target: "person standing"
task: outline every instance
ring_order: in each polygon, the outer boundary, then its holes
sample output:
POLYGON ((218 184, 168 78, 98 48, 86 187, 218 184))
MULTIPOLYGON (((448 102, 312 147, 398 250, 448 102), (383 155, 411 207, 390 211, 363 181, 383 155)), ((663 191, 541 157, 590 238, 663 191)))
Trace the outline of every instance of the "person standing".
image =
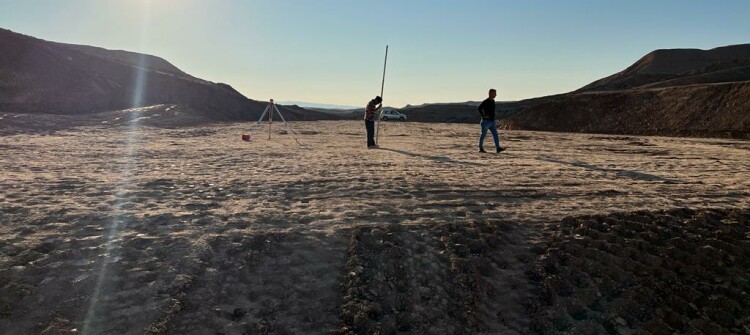
POLYGON ((376 115, 381 106, 382 99, 380 96, 376 96, 374 99, 370 100, 366 107, 364 117, 367 135, 367 148, 376 148, 378 147, 374 139, 374 130, 376 115))
POLYGON ((481 134, 479 140, 479 152, 485 153, 486 152, 483 147, 483 143, 488 129, 491 131, 496 149, 496 152, 500 153, 506 149, 500 146, 495 117, 495 103, 494 99, 496 96, 496 89, 489 89, 489 97, 482 102, 477 108, 481 118, 480 124, 481 128, 481 134))

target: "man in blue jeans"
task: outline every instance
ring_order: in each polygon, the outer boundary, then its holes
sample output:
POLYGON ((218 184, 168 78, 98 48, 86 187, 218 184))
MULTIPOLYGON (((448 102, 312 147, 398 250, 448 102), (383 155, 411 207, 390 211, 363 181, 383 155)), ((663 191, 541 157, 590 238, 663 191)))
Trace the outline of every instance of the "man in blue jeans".
POLYGON ((488 129, 491 131, 496 149, 498 154, 506 149, 500 146, 499 141, 495 118, 495 103, 494 99, 496 96, 496 89, 489 89, 489 97, 485 100, 477 107, 478 111, 482 118, 480 123, 481 127, 481 134, 479 140, 479 152, 485 153, 486 152, 483 147, 483 143, 488 129))

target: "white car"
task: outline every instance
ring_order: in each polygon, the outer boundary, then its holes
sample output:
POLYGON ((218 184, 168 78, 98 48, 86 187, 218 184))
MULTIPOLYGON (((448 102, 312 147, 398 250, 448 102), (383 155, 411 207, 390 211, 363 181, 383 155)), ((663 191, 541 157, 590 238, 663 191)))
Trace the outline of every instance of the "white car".
POLYGON ((407 118, 406 115, 395 110, 385 110, 380 114, 380 119, 384 121, 393 120, 406 121, 407 118))

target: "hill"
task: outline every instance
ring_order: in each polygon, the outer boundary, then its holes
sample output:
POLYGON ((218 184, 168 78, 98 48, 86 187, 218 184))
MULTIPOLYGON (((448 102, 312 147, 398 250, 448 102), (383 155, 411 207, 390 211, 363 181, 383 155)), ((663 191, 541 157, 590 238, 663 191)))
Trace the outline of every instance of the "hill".
POLYGON ((643 135, 721 137, 750 138, 750 43, 707 50, 687 49, 658 50, 648 54, 626 69, 618 73, 596 81, 576 91, 536 104, 513 116, 509 122, 514 128, 533 130, 643 135))
MULTIPOLYGON (((176 105, 206 121, 256 120, 268 103, 249 99, 226 84, 212 82, 191 76, 162 58, 132 52, 52 42, 0 29, 0 46, 3 51, 0 55, 0 111, 8 113, 77 115, 90 114, 156 105, 176 105)), ((279 106, 286 117, 291 120, 336 119, 331 115, 294 107, 279 106)))
MULTIPOLYGON (((750 138, 750 43, 717 48, 709 50, 687 49, 657 50, 646 55, 623 71, 596 81, 573 92, 512 102, 497 102, 498 116, 503 126, 515 129, 547 131, 645 135, 731 137, 750 138)), ((427 104, 403 108, 410 121, 474 123, 478 121, 475 108, 480 102, 467 102, 447 104, 427 104)))
POLYGON ((561 95, 554 99, 531 107, 508 120, 514 129, 572 132, 642 135, 750 138, 750 82, 741 82, 670 87, 665 88, 583 93, 561 95))
POLYGON ((711 83, 750 80, 750 44, 742 44, 715 48, 710 50, 688 49, 662 49, 654 51, 644 56, 625 70, 596 81, 576 91, 583 92, 632 89, 639 87, 667 87, 711 83))

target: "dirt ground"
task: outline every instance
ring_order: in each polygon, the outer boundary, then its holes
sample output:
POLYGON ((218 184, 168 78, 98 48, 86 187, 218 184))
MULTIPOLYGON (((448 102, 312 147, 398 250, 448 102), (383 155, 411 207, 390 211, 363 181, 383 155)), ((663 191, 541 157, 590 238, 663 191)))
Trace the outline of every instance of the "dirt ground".
POLYGON ((250 143, 239 140, 249 123, 168 129, 149 127, 130 117, 121 123, 20 134, 16 128, 0 138, 0 324, 3 334, 392 334, 396 333, 601 334, 750 334, 750 141, 501 131, 501 142, 509 148, 501 154, 476 152, 478 125, 454 124, 388 123, 381 129, 381 149, 366 150, 362 121, 295 122, 296 139, 275 122, 268 141, 268 128, 258 128, 250 143))

